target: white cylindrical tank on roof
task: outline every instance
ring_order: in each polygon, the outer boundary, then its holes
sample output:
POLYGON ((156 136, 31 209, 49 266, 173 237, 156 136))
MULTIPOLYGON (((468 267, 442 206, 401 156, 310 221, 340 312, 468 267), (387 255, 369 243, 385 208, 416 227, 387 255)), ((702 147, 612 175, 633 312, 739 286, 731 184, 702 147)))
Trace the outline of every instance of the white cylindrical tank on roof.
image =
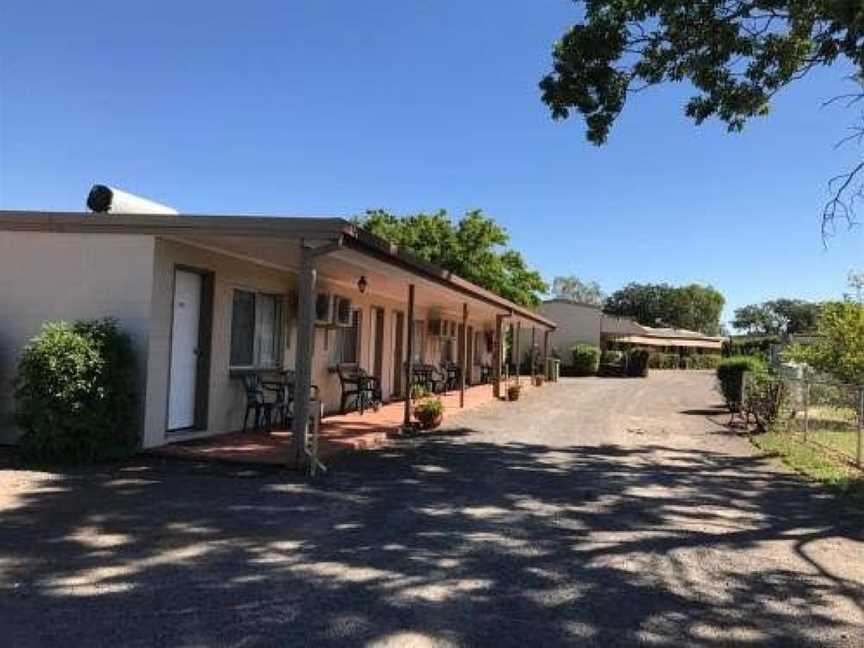
POLYGON ((178 215, 178 211, 160 203, 105 185, 93 185, 87 199, 87 206, 91 211, 99 213, 148 214, 178 215))

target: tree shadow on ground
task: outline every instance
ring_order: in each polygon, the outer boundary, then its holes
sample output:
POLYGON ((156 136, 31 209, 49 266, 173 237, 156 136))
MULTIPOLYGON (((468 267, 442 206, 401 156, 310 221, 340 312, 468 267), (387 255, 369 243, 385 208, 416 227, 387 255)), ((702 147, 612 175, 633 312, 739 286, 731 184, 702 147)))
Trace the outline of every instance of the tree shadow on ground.
POLYGON ((152 459, 111 470, 58 473, 20 492, 0 512, 0 622, 7 645, 344 645, 416 639, 479 645, 556 645, 579 642, 604 646, 651 642, 655 645, 799 645, 861 636, 863 583, 821 566, 825 542, 862 541, 861 519, 836 509, 822 492, 806 487, 793 475, 778 474, 761 459, 653 445, 623 447, 614 445, 554 447, 529 443, 492 444, 467 429, 453 429, 434 437, 340 458, 328 477, 312 482, 290 473, 242 470, 152 459), (769 548, 779 543, 793 546, 804 566, 773 558, 769 548))

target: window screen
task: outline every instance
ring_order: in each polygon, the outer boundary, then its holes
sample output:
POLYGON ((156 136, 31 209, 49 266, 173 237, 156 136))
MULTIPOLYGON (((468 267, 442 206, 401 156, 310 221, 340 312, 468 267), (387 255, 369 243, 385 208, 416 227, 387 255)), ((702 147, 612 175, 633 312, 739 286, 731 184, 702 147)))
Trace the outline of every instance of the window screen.
POLYGON ((349 363, 358 362, 358 346, 360 331, 360 320, 361 314, 359 310, 355 310, 352 314, 351 319, 351 326, 336 328, 334 332, 334 339, 330 351, 330 359, 331 365, 337 365, 343 363, 349 363))
POLYGON ((240 290, 235 290, 233 299, 230 365, 236 367, 277 368, 281 357, 283 297, 240 290))
POLYGON ((237 290, 234 293, 232 318, 231 341, 231 366, 253 366, 254 354, 255 310, 255 293, 237 290))

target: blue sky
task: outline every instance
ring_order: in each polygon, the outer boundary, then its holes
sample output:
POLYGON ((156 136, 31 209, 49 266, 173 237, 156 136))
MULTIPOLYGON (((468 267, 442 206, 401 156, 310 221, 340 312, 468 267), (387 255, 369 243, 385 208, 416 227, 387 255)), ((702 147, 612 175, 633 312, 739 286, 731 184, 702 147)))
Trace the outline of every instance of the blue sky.
POLYGON ((5 0, 0 8, 0 208, 80 210, 92 182, 110 183, 190 212, 349 216, 375 206, 401 212, 446 208, 453 214, 480 207, 507 226, 514 244, 547 279, 565 273, 598 280, 608 292, 630 281, 709 282, 728 296, 727 319, 735 306, 781 296, 821 299, 841 296, 849 269, 864 267, 861 232, 841 232, 824 250, 819 232, 819 209, 827 197, 827 180, 861 155, 854 147, 832 150, 856 115, 839 107, 823 109, 820 103, 843 90, 844 69, 822 71, 780 97, 770 118, 752 123, 742 135, 730 135, 716 122, 697 128, 682 115, 686 87, 659 88, 635 97, 619 121, 606 148, 587 144, 579 119, 554 123, 540 100, 537 83, 549 67, 551 45, 578 13, 569 0, 431 2, 427 1, 127 2, 89 0, 83 3, 5 0))

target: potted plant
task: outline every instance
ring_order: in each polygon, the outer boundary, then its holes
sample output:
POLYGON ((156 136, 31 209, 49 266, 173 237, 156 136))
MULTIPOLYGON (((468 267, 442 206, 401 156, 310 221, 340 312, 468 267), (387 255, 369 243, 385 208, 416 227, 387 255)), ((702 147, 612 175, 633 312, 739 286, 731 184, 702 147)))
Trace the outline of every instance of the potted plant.
POLYGON ((521 385, 518 383, 511 383, 507 388, 507 401, 514 401, 518 400, 520 395, 521 389, 521 385))
POLYGON ((411 387, 410 393, 410 397, 412 402, 416 402, 422 400, 426 398, 430 395, 429 392, 423 385, 416 384, 411 387))
POLYGON ((535 374, 533 377, 533 385, 536 387, 542 387, 544 383, 545 377, 541 374, 535 374))
POLYGON ((436 397, 427 397, 417 402, 414 406, 414 416, 422 429, 427 430, 433 429, 441 425, 443 418, 444 407, 442 401, 436 397))

